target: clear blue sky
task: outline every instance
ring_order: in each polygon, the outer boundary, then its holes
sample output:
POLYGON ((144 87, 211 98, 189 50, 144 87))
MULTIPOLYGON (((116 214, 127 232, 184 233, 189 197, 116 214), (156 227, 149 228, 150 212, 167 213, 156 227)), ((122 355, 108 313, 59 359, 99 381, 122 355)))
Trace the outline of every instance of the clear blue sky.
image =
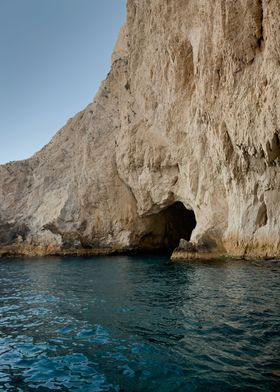
POLYGON ((100 83, 105 77, 110 68, 111 54, 119 30, 125 19, 125 0, 0 0, 0 163, 27 158, 46 144, 55 133, 66 123, 67 119, 90 103, 97 90, 100 83))

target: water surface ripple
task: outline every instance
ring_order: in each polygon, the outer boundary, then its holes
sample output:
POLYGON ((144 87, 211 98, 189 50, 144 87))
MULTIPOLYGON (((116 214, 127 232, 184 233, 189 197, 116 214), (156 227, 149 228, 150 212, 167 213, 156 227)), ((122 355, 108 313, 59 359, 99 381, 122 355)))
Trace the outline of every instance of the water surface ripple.
POLYGON ((280 391, 280 261, 260 261, 250 262, 232 261, 172 263, 165 257, 123 257, 106 258, 57 258, 29 260, 0 260, 0 390, 21 392, 30 391, 79 391, 83 392, 112 391, 178 392, 207 391, 280 391))

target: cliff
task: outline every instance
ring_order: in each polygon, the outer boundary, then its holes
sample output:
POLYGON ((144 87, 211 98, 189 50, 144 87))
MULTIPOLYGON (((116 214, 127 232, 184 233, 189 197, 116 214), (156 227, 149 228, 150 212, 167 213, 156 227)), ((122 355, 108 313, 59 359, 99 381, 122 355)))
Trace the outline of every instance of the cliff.
POLYGON ((181 242, 181 248, 174 255, 180 257, 204 254, 255 257, 280 257, 280 174, 280 9, 278 0, 127 0, 127 19, 113 53, 111 70, 92 103, 68 122, 44 148, 29 160, 0 165, 0 240, 2 253, 37 254, 97 254, 132 250, 175 249, 181 237, 192 243, 181 242))

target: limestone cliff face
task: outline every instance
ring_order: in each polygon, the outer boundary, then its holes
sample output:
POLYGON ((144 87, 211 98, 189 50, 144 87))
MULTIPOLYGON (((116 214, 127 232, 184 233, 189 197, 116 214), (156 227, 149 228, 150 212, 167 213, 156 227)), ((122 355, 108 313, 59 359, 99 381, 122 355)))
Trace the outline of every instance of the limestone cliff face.
POLYGON ((49 144, 28 161, 10 163, 0 167, 0 243, 20 253, 63 253, 65 249, 118 251, 132 249, 152 249, 176 246, 180 238, 191 239, 194 247, 205 247, 211 252, 236 256, 264 256, 271 257, 280 255, 280 51, 280 8, 277 0, 128 0, 126 24, 122 29, 112 57, 112 68, 92 104, 72 119, 57 134, 49 144))

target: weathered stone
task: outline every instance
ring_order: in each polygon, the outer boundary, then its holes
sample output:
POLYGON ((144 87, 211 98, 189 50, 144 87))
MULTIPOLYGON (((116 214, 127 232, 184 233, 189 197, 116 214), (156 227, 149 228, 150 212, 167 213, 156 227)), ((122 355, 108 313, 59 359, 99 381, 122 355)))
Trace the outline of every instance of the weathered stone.
POLYGON ((0 167, 0 238, 3 244, 12 239, 14 250, 43 253, 85 250, 119 251, 168 248, 182 237, 181 232, 176 226, 195 228, 191 235, 191 242, 201 253, 224 254, 235 256, 270 257, 280 256, 280 173, 280 31, 279 27, 280 11, 278 0, 128 0, 126 23, 121 32, 112 57, 112 69, 93 102, 65 125, 46 147, 29 160, 11 163, 0 167), (183 220, 175 218, 171 206, 179 202, 183 203, 187 211, 194 211, 195 219, 189 212, 183 220), (202 252, 202 244, 213 244, 206 251, 202 252), (22 225, 26 228, 24 235, 16 229, 22 225))

